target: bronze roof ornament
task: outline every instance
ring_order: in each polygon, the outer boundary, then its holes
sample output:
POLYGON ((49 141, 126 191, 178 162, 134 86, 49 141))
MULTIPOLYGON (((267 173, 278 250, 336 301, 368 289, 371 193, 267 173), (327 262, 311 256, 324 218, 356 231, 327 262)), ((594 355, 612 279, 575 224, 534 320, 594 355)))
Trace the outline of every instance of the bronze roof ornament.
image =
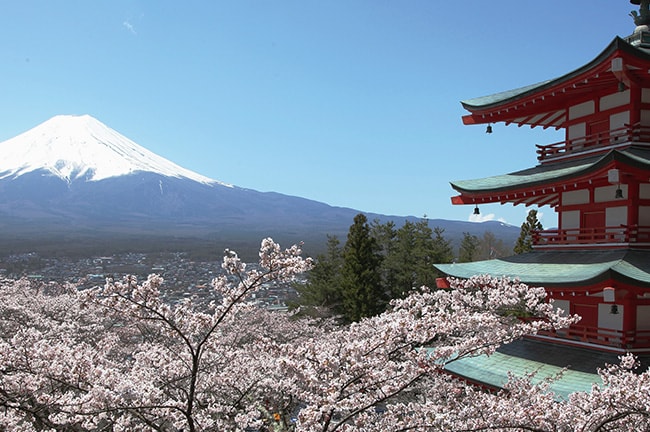
POLYGON ((646 26, 650 25, 650 0, 630 0, 631 4, 640 5, 639 12, 633 11, 629 14, 633 19, 636 26, 646 26))

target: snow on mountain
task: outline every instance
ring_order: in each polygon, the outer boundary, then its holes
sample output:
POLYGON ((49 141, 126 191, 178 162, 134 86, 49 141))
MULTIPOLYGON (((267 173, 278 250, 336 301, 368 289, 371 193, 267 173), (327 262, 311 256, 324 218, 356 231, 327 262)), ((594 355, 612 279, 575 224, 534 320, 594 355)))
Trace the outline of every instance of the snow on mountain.
POLYGON ((10 139, 0 143, 0 178, 17 177, 30 172, 43 169, 68 182, 78 179, 89 181, 96 181, 141 172, 151 172, 170 177, 190 179, 203 184, 229 186, 181 167, 168 160, 157 155, 129 139, 90 116, 58 115, 30 130, 10 139))

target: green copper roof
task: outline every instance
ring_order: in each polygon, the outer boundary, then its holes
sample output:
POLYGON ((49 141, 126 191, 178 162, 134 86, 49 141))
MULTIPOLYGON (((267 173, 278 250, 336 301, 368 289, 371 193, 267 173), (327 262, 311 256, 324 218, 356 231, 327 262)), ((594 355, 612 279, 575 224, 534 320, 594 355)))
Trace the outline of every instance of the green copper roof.
POLYGON ((594 164, 594 160, 587 162, 583 162, 577 165, 564 163, 552 164, 549 166, 540 166, 533 168, 512 173, 477 179, 455 181, 451 182, 452 186, 457 190, 470 191, 479 191, 516 188, 523 185, 536 184, 547 182, 561 178, 570 176, 590 168, 594 164))
POLYGON ((513 99, 520 95, 526 94, 528 92, 544 86, 554 80, 547 80, 542 82, 494 94, 465 100, 461 102, 463 106, 470 107, 478 107, 487 106, 511 99, 513 99))
POLYGON ((508 102, 513 101, 526 96, 572 79, 582 74, 587 72, 601 64, 609 55, 618 50, 630 53, 640 58, 646 59, 650 59, 650 55, 643 49, 632 45, 620 37, 616 37, 595 59, 583 66, 571 72, 559 77, 523 87, 486 96, 460 101, 464 108, 470 111, 489 109, 508 102))
POLYGON ((637 283, 646 284, 650 287, 650 251, 640 250, 615 250, 613 251, 558 251, 534 252, 504 258, 466 263, 436 264, 436 268, 448 276, 465 279, 476 275, 487 274, 497 277, 519 278, 523 282, 530 285, 543 286, 561 285, 577 283, 589 283, 611 277, 620 277, 632 279, 637 283))
POLYGON ((645 168, 650 167, 650 150, 643 148, 631 147, 623 150, 612 150, 604 155, 572 161, 547 164, 507 174, 478 179, 454 181, 451 182, 452 187, 459 192, 482 192, 501 191, 505 192, 511 189, 548 184, 552 184, 597 170, 614 160, 645 168))
MULTIPOLYGON (((644 265, 640 263, 633 264, 633 263, 623 260, 617 263, 612 269, 621 275, 634 280, 643 282, 650 283, 650 276, 647 269, 648 265, 644 265)), ((647 258, 650 259, 650 254, 647 258)))
POLYGON ((498 277, 505 276, 511 278, 519 278, 525 283, 535 285, 553 283, 582 282, 590 280, 594 278, 613 267, 618 262, 611 262, 595 264, 531 264, 511 263, 496 259, 494 260, 480 261, 468 263, 447 264, 435 265, 439 270, 450 276, 461 278, 469 278, 475 275, 488 274, 498 277))
MULTIPOLYGON (((602 385, 602 381, 597 372, 598 368, 602 368, 607 364, 619 364, 617 353, 609 353, 582 348, 556 344, 539 340, 521 339, 500 347, 497 352, 489 356, 484 355, 457 360, 446 365, 446 369, 453 374, 459 376, 497 388, 502 388, 508 380, 508 371, 516 377, 523 378, 532 373, 536 373, 533 382, 539 382, 547 378, 558 378, 550 387, 559 400, 566 400, 569 394, 578 391, 590 392, 593 384, 602 385), (562 372, 561 377, 557 377, 562 372)), ((639 359, 644 367, 648 361, 647 356, 641 356, 639 359)))
POLYGON ((465 358, 449 364, 445 369, 456 375, 502 389, 508 380, 508 372, 519 378, 525 378, 531 373, 536 373, 533 382, 538 383, 550 378, 554 378, 563 373, 559 379, 551 384, 550 389, 556 395, 558 400, 567 400, 570 393, 579 391, 589 392, 594 384, 602 385, 602 380, 597 374, 571 370, 565 370, 561 367, 539 361, 516 357, 497 352, 489 356, 483 355, 475 357, 465 358))

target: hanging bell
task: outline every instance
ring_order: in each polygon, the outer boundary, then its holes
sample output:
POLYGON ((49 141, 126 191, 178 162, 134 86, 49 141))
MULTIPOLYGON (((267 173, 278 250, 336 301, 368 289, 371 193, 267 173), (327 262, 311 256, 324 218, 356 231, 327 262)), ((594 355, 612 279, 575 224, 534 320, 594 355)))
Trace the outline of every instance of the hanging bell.
POLYGON ((623 197, 623 192, 621 188, 619 187, 618 187, 615 192, 615 199, 622 199, 623 197))

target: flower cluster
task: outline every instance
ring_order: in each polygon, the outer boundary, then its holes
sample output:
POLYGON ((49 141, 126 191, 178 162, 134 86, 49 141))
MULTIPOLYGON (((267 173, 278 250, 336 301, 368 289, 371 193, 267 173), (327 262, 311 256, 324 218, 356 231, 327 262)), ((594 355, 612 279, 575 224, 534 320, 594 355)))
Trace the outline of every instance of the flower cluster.
POLYGON ((289 280, 312 266, 297 246, 283 250, 269 238, 261 244, 259 268, 248 270, 234 252, 227 251, 223 263, 225 274, 212 281, 217 300, 199 307, 189 299, 170 305, 161 297, 162 279, 154 274, 142 282, 130 277, 120 281, 108 280, 105 286, 79 292, 71 286, 41 285, 23 280, 0 280, 0 430, 149 431, 424 431, 511 430, 560 431, 611 431, 648 430, 650 426, 650 374, 638 371, 634 356, 621 357, 621 364, 604 366, 600 372, 603 384, 559 402, 546 381, 534 384, 534 377, 512 378, 502 392, 488 394, 445 373, 445 365, 464 357, 492 353, 500 345, 540 330, 567 327, 579 317, 564 316, 547 301, 545 291, 513 280, 483 276, 453 282, 452 290, 421 289, 404 299, 394 301, 386 313, 343 327, 331 321, 306 320, 257 308, 246 302, 247 296, 269 281, 289 280))

